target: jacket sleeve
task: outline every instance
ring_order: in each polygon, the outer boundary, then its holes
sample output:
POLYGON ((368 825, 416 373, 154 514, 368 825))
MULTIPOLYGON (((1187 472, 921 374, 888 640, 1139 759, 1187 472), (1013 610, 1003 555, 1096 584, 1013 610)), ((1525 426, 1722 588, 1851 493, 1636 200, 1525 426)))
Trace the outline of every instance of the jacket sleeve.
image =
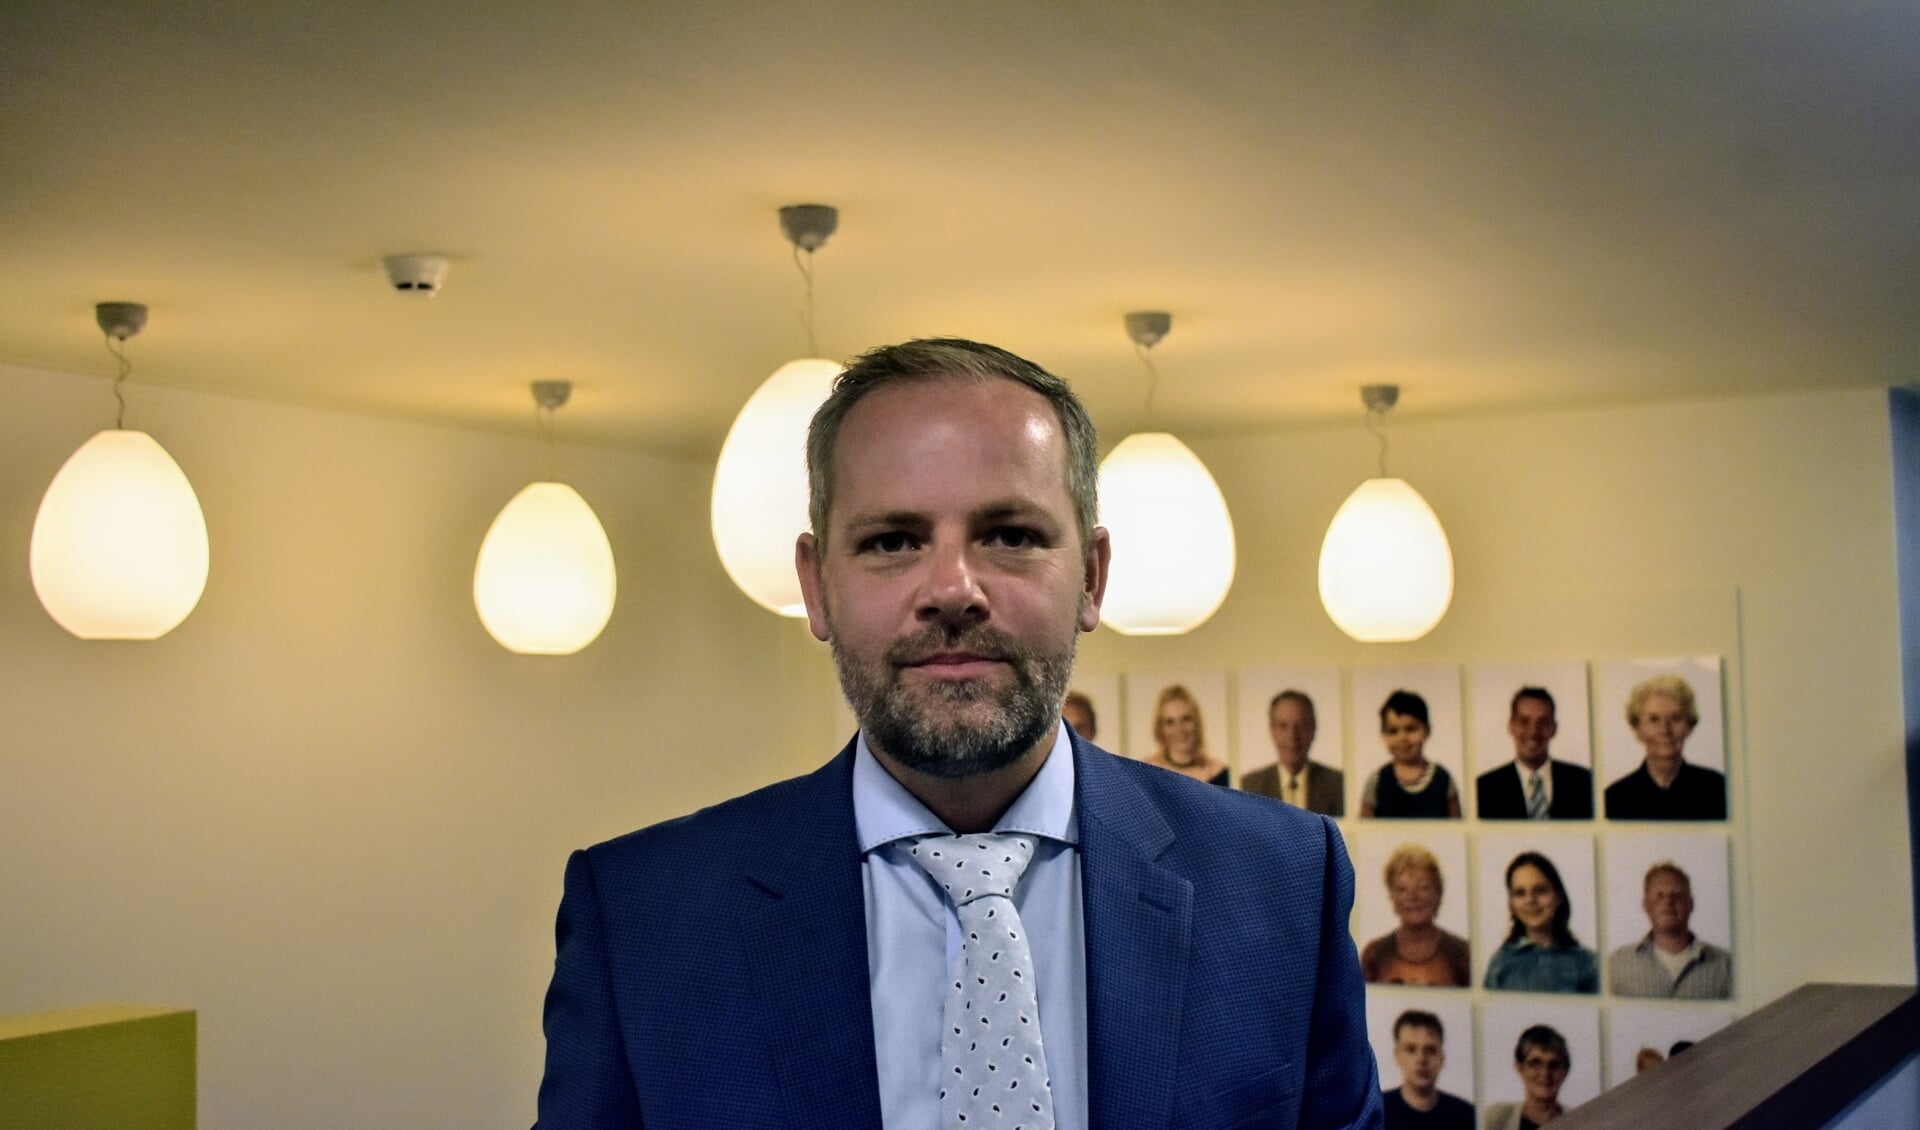
POLYGON ((545 1001, 543 1026, 547 1041, 546 1071, 539 1090, 536 1130, 611 1130, 643 1127, 634 1082, 624 1051, 606 956, 601 910, 590 856, 578 850, 568 859, 563 895, 556 923, 556 956, 554 973, 545 1001))
POLYGON ((1322 818, 1327 844, 1322 909, 1319 976, 1309 1038, 1308 1071, 1300 1125, 1305 1130, 1383 1130, 1384 1116, 1376 1066, 1366 1030, 1365 993, 1356 951, 1348 929, 1354 898, 1354 874, 1336 825, 1329 819, 1322 818))

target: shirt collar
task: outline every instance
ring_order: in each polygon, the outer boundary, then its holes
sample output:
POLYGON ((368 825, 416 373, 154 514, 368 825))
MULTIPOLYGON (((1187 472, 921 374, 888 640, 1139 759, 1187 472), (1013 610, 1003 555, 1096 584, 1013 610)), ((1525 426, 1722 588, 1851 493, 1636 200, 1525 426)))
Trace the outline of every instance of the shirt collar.
MULTIPOLYGON (((951 834, 951 830, 878 763, 863 732, 857 735, 852 795, 857 838, 863 854, 896 840, 930 834, 951 834)), ((1062 724, 1039 772, 994 827, 995 832, 1020 832, 1078 845, 1078 829, 1074 798, 1076 780, 1071 742, 1062 724)))
MULTIPOLYGON (((1697 934, 1690 934, 1688 946, 1673 956, 1686 958, 1689 962, 1698 958, 1704 948, 1697 934)), ((1659 954, 1665 952, 1658 949, 1651 930, 1644 937, 1638 948, 1643 953, 1659 954)))

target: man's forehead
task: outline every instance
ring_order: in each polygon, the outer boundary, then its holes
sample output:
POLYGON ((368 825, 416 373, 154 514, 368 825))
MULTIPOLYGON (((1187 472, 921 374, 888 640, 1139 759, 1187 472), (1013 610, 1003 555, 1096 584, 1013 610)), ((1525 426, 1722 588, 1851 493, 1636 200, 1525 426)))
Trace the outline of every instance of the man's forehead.
MULTIPOLYGON (((907 474, 953 459, 970 459, 988 467, 1018 468, 1041 456, 1046 468, 1023 485, 1065 499, 1068 493, 1064 436, 1054 409, 1040 393, 1008 379, 962 375, 905 379, 873 389, 847 410, 834 451, 834 517, 846 516, 841 495, 860 494, 860 508, 914 506, 930 482, 924 477, 908 480, 907 474)), ((958 477, 948 484, 959 489, 971 483, 958 477)), ((1055 498, 1036 499, 1050 505, 1055 498)))

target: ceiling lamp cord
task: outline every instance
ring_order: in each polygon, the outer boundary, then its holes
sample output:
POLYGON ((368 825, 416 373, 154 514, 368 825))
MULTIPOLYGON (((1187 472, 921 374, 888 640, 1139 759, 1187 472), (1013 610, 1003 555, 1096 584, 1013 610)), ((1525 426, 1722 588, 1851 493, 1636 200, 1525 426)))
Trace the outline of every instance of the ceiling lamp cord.
POLYGON ((1151 357, 1151 344, 1137 340, 1133 343, 1136 354, 1148 373, 1147 392, 1145 402, 1145 416, 1150 426, 1156 422, 1155 405, 1155 395, 1158 379, 1157 369, 1151 357))
POLYGON ((115 430, 124 430, 124 419, 126 408, 123 385, 132 368, 122 346, 127 332, 121 329, 118 333, 110 331, 105 338, 105 345, 108 351, 117 360, 118 370, 111 387, 116 401, 115 430))
POLYGON ((804 280, 804 303, 800 317, 806 335, 809 357, 819 356, 816 337, 813 258, 813 248, 803 248, 799 242, 794 242, 792 251, 795 265, 804 280))
POLYGON ((1369 410, 1365 419, 1366 425, 1378 441, 1378 477, 1383 479, 1388 477, 1386 456, 1390 444, 1383 428, 1384 411, 1369 410))

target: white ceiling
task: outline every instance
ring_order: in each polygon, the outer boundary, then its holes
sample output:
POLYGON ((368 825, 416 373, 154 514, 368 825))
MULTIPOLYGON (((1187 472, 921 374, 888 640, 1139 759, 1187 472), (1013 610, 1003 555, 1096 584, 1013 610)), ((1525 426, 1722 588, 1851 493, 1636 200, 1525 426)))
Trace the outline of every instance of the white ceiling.
POLYGON ((817 200, 842 208, 841 231, 817 257, 819 348, 833 357, 909 336, 950 333, 987 339, 1032 357, 1077 383, 1110 441, 1143 424, 1146 380, 1120 325, 1127 309, 1169 308, 1174 330, 1159 349, 1158 425, 1195 433, 1359 417, 1358 384, 1400 382, 1403 415, 1909 381, 1920 367, 1920 3, 1860 0, 1715 2, 1386 0, 1264 3, 577 3, 111 3, 9 0, 0 9, 0 359, 81 372, 112 372, 91 314, 97 299, 146 301, 153 321, 131 348, 135 380, 532 433, 531 379, 573 378, 562 437, 713 455, 737 407, 775 365, 806 352, 801 283, 775 219, 780 204, 817 200), (440 297, 406 298, 387 289, 379 258, 395 251, 444 251, 456 262, 440 297))

